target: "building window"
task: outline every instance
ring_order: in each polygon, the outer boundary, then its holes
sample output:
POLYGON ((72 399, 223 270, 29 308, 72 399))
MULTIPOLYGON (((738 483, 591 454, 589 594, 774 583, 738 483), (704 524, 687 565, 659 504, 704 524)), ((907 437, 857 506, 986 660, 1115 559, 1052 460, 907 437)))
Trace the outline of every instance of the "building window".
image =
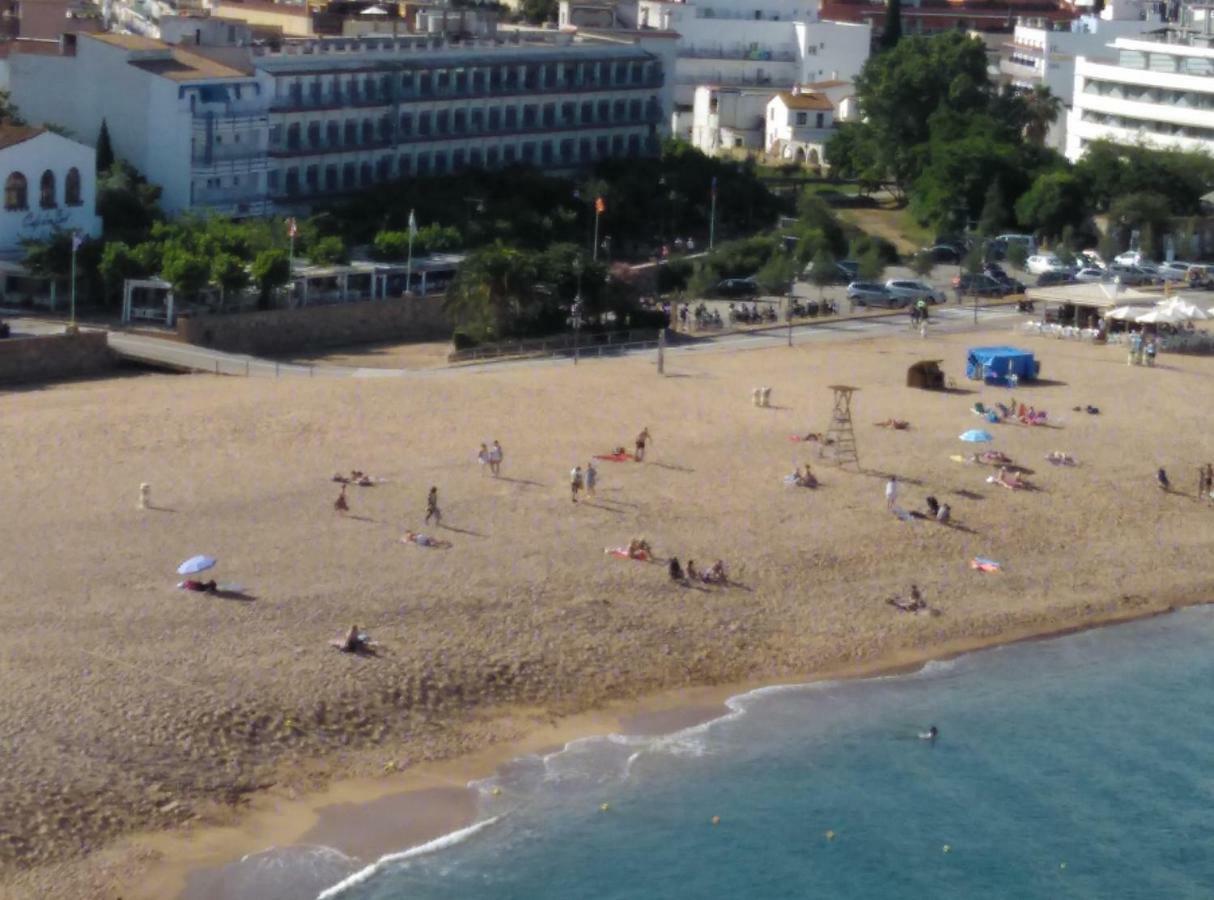
POLYGON ((40 181, 40 206, 44 209, 50 209, 57 207, 56 198, 55 176, 48 168, 42 175, 40 181))
POLYGON ((19 172, 14 172, 6 179, 5 194, 5 210, 24 210, 28 208, 27 195, 27 181, 24 175, 19 172))
POLYGON ((399 156, 398 165, 399 177, 407 177, 412 174, 412 156, 409 154, 403 154, 399 156))
POLYGON ((431 133, 431 112, 425 111, 418 114, 418 135, 427 136, 431 133))
POLYGON ((296 196, 299 192, 299 174, 296 168, 287 169, 286 178, 286 193, 290 196, 296 196))
POLYGON ((634 157, 640 155, 640 137, 635 134, 628 136, 628 155, 634 157))
POLYGON ((382 143, 387 143, 391 140, 392 132, 391 121, 389 116, 385 115, 380 118, 378 125, 379 138, 382 143))
POLYGON ((640 99, 631 99, 629 102, 629 120, 633 122, 640 122, 642 118, 642 105, 640 99))
POLYGON ((468 79, 467 72, 462 69, 458 69, 455 73, 454 83, 455 91, 459 94, 463 94, 467 92, 468 79))
POLYGON ((571 102, 562 103, 561 110, 561 118, 563 124, 568 125, 575 124, 576 114, 576 105, 571 102))
POLYGON ((616 134, 611 137, 611 151, 613 155, 618 156, 622 154, 624 146, 623 135, 616 134))
POLYGON ((418 154, 416 171, 419 176, 424 176, 429 174, 430 170, 430 153, 423 153, 418 154))
POLYGON ((436 175, 441 175, 446 174, 448 161, 446 152, 439 151, 434 153, 433 166, 433 170, 436 175))
POLYGON ((593 102, 582 102, 580 108, 580 124, 587 124, 593 121, 593 102))
POLYGON ((626 102, 622 99, 616 99, 613 104, 613 122, 620 122, 624 120, 626 113, 626 102))
POLYGON ((600 100, 597 105, 597 121, 600 123, 606 123, 609 121, 610 113, 610 103, 606 100, 600 100))
POLYGON ((432 74, 429 72, 422 72, 419 76, 419 91, 422 96, 431 96, 433 93, 432 74))
POLYGON ((374 125, 370 119, 364 119, 362 125, 361 134, 362 136, 362 144, 371 144, 374 140, 374 125))
POLYGON ((598 158, 603 158, 607 156, 609 148, 608 138, 605 136, 600 136, 596 138, 595 145, 595 153, 598 158))
POLYGON ((435 129, 438 135, 446 135, 449 131, 450 115, 450 111, 446 109, 439 109, 435 115, 435 129))
POLYGON ((344 126, 344 142, 346 146, 352 146, 356 144, 357 140, 357 122, 354 120, 347 120, 344 126))
POLYGON ((503 148, 503 162, 507 165, 511 165, 515 163, 517 156, 516 146, 509 144, 503 148))
POLYGON ((523 109, 522 123, 524 128, 531 128, 536 125, 537 117, 537 107, 533 105, 525 105, 523 109))
POLYGON ((486 152, 486 165, 489 167, 496 167, 499 161, 500 156, 498 147, 489 147, 486 152))
POLYGON ((579 151, 580 157, 583 162, 591 160, 591 142, 589 138, 581 138, 579 141, 579 151))
POLYGON ((517 89, 519 82, 519 73, 517 67, 511 66, 506 68, 505 77, 505 83, 507 90, 513 90, 517 89))
POLYGON ((65 180, 65 197, 64 201, 66 206, 81 206, 83 202, 82 198, 81 179, 80 173, 77 168, 73 167, 68 170, 65 180))
POLYGON ((391 171, 392 161, 391 157, 383 157, 376 161, 376 177, 378 181, 385 182, 391 180, 391 171))
POLYGON ((411 113, 402 113, 399 122, 399 132, 402 137, 412 136, 413 128, 413 117, 411 113))
POLYGON ((484 131, 484 111, 478 107, 470 111, 470 130, 474 133, 480 133, 484 131))
POLYGON ((280 173, 276 170, 268 172, 267 181, 268 189, 272 192, 277 192, 279 187, 279 179, 280 173))
POLYGON ((506 107, 505 114, 505 128, 508 130, 513 130, 517 127, 518 119, 518 112, 517 107, 506 107))
POLYGON ((483 151, 479 148, 474 148, 469 151, 469 165, 475 168, 479 168, 483 167, 483 151))
POLYGON ((551 142, 544 142, 541 146, 541 160, 544 165, 551 165, 554 160, 554 152, 551 142))
POLYGON ((453 129, 455 134, 464 134, 467 130, 467 114, 465 110, 461 109, 456 109, 453 115, 453 129))
POLYGON ((824 127, 824 113, 818 112, 816 115, 816 126, 819 130, 824 127))
POLYGON ((560 146, 560 158, 562 163, 569 164, 575 162, 575 142, 571 139, 566 139, 561 141, 560 146))
POLYGON ((435 80, 436 92, 440 94, 446 94, 450 85, 450 73, 445 70, 438 70, 435 74, 435 80))
POLYGON ((466 153, 464 149, 460 148, 454 150, 452 154, 452 165, 453 171, 460 171, 465 167, 466 161, 466 153))
POLYGON ((477 69, 472 72, 472 87, 474 93, 483 93, 485 89, 485 71, 477 69))
POLYGON ((547 128, 551 128, 555 126, 556 111, 555 104, 550 104, 543 105, 542 114, 542 118, 543 126, 547 128))
POLYGON ((539 87, 539 65, 526 65, 524 72, 524 88, 528 90, 533 90, 539 87))
POLYGON ((522 161, 527 164, 534 164, 536 156, 535 144, 531 142, 528 142, 522 145, 522 161))
POLYGON ((297 150, 300 146, 300 133, 301 131, 299 123, 293 123, 288 126, 287 133, 287 148, 290 150, 297 150))
POLYGON ((334 121, 329 121, 326 126, 326 142, 329 147, 335 147, 339 145, 340 141, 340 124, 334 121))
POLYGON ((327 191, 336 191, 339 187, 339 172, 337 166, 331 165, 326 167, 325 174, 325 187, 327 191))
POLYGON ((319 122, 313 122, 308 124, 308 129, 307 133, 309 146, 313 148, 318 148, 321 144, 321 128, 319 122))
POLYGON ((373 180, 373 166, 368 162, 363 162, 360 167, 360 184, 363 186, 368 186, 372 184, 373 180))
POLYGON ((348 189, 356 187, 357 181, 357 171, 355 163, 345 163, 342 172, 343 187, 348 189))
POLYGON ((402 95, 409 96, 413 94, 415 86, 415 77, 413 71, 407 71, 402 74, 400 83, 402 95))
POLYGON ((305 171, 305 182, 309 192, 315 192, 319 186, 319 171, 317 165, 309 165, 305 171))
POLYGON ((796 125, 803 126, 807 124, 807 114, 804 112, 798 112, 796 115, 796 125))

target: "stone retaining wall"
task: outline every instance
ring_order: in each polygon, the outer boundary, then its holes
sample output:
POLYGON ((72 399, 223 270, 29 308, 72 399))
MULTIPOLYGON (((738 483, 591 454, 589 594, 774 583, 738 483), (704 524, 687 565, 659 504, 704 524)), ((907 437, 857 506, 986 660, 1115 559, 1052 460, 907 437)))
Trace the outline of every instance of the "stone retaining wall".
POLYGON ((442 297, 408 297, 322 306, 220 315, 180 315, 177 322, 177 336, 188 343, 224 351, 261 356, 281 356, 330 347, 391 341, 440 340, 450 338, 452 327, 443 308, 442 297))
POLYGON ((108 346, 108 334, 100 331, 89 331, 72 334, 25 336, 0 339, 0 383, 10 383, 84 377, 106 374, 116 367, 117 359, 108 346))

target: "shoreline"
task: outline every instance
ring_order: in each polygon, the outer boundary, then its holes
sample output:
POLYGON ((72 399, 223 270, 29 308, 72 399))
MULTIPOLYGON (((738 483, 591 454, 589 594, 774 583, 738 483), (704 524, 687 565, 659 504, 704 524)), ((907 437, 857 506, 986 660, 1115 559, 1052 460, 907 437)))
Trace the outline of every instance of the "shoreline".
POLYGON ((491 776, 503 765, 524 756, 559 751, 575 740, 618 734, 660 737, 712 722, 729 714, 728 700, 763 688, 887 677, 914 673, 928 664, 1022 643, 1049 640, 1086 631, 1126 624, 1214 603, 1214 599, 1198 600, 1161 597, 1159 602, 1044 629, 1021 626, 995 636, 951 639, 933 650, 894 653, 880 659, 781 679, 758 679, 725 685, 676 688, 633 700, 616 701, 601 709, 570 715, 526 733, 521 739, 488 745, 481 750, 374 778, 334 779, 322 789, 289 800, 275 795, 272 789, 255 796, 235 824, 142 833, 119 842, 153 852, 157 860, 136 879, 121 886, 120 896, 133 900, 171 897, 177 900, 239 900, 204 888, 207 878, 246 856, 303 843, 333 848, 369 867, 385 856, 415 849, 477 824, 477 794, 471 783, 491 776))

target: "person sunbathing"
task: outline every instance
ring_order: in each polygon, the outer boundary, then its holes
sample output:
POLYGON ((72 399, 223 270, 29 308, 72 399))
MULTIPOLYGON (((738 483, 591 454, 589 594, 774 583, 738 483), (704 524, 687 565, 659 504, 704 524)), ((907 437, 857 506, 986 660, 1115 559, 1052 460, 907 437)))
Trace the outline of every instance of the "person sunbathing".
POLYGON ((331 481, 342 484, 346 484, 350 481, 348 478, 340 473, 336 473, 332 476, 331 481))
POLYGON ((1016 473, 1012 473, 1005 467, 1001 467, 997 476, 994 477, 993 482, 1013 490, 1024 489, 1029 485, 1016 473))
POLYGON ((886 602, 890 605, 902 611, 909 612, 917 612, 927 609, 927 604, 923 599, 916 585, 912 585, 909 599, 900 597, 888 598, 886 602))
POLYGON ((672 581, 680 582, 685 580, 683 570, 677 557, 672 557, 669 562, 668 567, 669 576, 672 581))
POLYGON ((687 580, 692 581, 701 580, 701 575, 697 570, 693 559, 689 559, 687 562, 685 571, 687 580))
POLYGON ((874 423, 877 427, 890 428, 897 430, 905 430, 909 429, 910 425, 909 421, 892 418, 880 422, 874 423))
POLYGON ((330 641, 330 645, 335 647, 343 652, 358 654, 372 652, 374 643, 358 625, 354 623, 343 638, 330 641))
POLYGON ((179 588, 189 591, 213 593, 218 590, 217 583, 213 580, 205 582, 193 579, 188 579, 178 584, 179 588))
POLYGON ((703 582, 713 584, 726 584, 728 580, 726 573, 724 564, 722 560, 717 560, 713 565, 703 576, 703 582))
POLYGON ((804 472, 800 474, 796 482, 800 486, 808 488, 816 488, 819 484, 818 480, 812 472, 811 467, 807 464, 805 467, 804 472))
POLYGON ((652 558, 652 551, 648 542, 643 538, 633 538, 629 543, 627 550, 629 558, 646 561, 652 558))
POLYGON ((1046 460, 1055 465, 1060 465, 1073 466, 1077 464, 1074 459, 1070 454, 1060 451, 1052 451, 1045 456, 1046 460))
POLYGON ((450 541, 436 539, 423 534, 412 531, 406 531, 404 535, 400 539, 402 543, 412 543, 422 547, 439 548, 451 547, 450 541))
POLYGON ((943 524, 948 524, 951 518, 951 508, 949 504, 945 503, 940 505, 938 510, 935 514, 936 522, 943 524))
POLYGON ((1012 462, 1011 458, 1006 454, 1001 451, 993 450, 987 450, 980 453, 980 461, 990 463, 1000 463, 1007 464, 1012 462))
POLYGON ((925 502, 929 513, 932 518, 937 516, 940 508, 940 504, 938 500, 935 496, 928 496, 925 502))

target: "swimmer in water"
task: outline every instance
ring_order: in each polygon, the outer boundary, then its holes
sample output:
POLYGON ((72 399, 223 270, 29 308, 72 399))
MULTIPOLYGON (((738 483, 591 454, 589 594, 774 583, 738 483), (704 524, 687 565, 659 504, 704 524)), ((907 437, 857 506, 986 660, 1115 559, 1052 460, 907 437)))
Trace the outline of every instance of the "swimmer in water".
POLYGON ((938 735, 938 728, 933 724, 927 731, 918 733, 919 739, 934 742, 938 735))

